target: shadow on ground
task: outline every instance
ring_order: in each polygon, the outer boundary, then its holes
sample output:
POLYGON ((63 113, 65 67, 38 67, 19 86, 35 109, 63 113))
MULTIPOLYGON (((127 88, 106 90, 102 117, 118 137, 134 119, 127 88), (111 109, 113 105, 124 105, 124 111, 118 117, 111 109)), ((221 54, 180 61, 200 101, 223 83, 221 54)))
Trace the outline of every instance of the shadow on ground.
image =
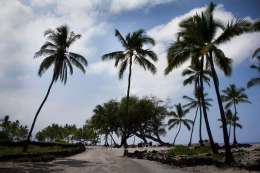
POLYGON ((79 160, 73 159, 61 159, 63 160, 58 160, 51 162, 44 162, 24 163, 14 163, 7 166, 4 166, 0 165, 0 173, 44 173, 61 172, 67 168, 75 168, 86 167, 94 165, 96 165, 99 163, 94 163, 86 161, 79 160))

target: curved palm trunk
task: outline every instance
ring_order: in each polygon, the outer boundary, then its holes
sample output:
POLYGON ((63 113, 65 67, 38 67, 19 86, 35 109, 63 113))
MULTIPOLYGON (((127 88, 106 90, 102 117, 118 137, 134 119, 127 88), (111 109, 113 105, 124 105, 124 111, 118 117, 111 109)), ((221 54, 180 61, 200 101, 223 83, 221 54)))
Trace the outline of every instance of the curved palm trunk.
POLYGON ((198 109, 200 107, 197 107, 195 115, 193 122, 191 133, 189 142, 188 146, 191 146, 193 133, 194 129, 195 122, 197 117, 198 109))
MULTIPOLYGON (((203 81, 202 77, 199 77, 200 81, 200 88, 199 86, 200 92, 200 98, 201 100, 203 113, 206 127, 210 143, 213 153, 218 153, 218 151, 215 145, 211 131, 208 119, 206 107, 204 95, 204 90, 203 81)), ((202 58, 201 65, 202 70, 203 72, 204 58, 202 58)))
POLYGON ((233 145, 237 145, 236 132, 236 126, 237 112, 236 105, 234 102, 234 108, 235 112, 234 116, 233 129, 233 145))
POLYGON ((32 133, 33 130, 38 116, 42 108, 48 97, 51 90, 52 86, 54 82, 54 78, 52 78, 52 80, 50 84, 46 94, 41 104, 36 113, 32 124, 30 130, 26 141, 24 146, 23 151, 26 152, 28 147, 28 145, 30 142, 30 140, 32 133))
MULTIPOLYGON (((127 103, 126 107, 127 117, 129 113, 129 104, 128 106, 129 102, 130 90, 131 82, 132 66, 132 55, 130 58, 129 66, 129 70, 128 83, 127 94, 126 103, 127 101, 126 105, 127 103)), ((125 157, 128 153, 127 146, 127 138, 124 138, 125 142, 124 140, 124 155, 125 157)))
POLYGON ((180 123, 178 131, 174 139, 173 145, 175 145, 176 140, 181 128, 181 123, 180 123))
POLYGON ((224 109, 223 106, 220 94, 219 88, 218 79, 215 69, 213 61, 212 52, 210 52, 209 56, 209 60, 211 68, 212 76, 214 84, 215 90, 217 96, 218 106, 219 104, 219 109, 221 117, 223 133, 225 148, 225 161, 228 165, 229 164, 234 161, 233 155, 232 154, 230 145, 228 137, 227 126, 224 109))
POLYGON ((202 109, 200 105, 199 107, 200 118, 199 129, 199 142, 201 146, 205 146, 204 145, 202 137, 202 109))

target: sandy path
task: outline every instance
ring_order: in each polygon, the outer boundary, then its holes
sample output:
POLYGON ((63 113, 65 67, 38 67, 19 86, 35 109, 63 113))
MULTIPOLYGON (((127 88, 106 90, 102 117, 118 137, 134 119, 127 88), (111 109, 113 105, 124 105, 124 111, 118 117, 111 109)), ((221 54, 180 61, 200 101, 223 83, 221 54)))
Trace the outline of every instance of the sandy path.
POLYGON ((122 157, 122 149, 109 149, 99 148, 97 149, 92 149, 80 154, 62 159, 58 159, 54 161, 46 163, 0 163, 0 173, 15 173, 13 172, 22 173, 49 173, 53 172, 76 173, 183 173, 185 172, 178 169, 173 169, 172 167, 155 162, 144 160, 133 159, 122 157))

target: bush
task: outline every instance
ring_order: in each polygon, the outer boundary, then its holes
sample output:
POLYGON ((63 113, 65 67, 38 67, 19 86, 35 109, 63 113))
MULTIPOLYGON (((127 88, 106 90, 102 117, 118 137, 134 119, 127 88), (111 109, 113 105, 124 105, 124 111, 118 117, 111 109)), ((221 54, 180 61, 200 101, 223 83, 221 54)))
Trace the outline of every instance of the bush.
POLYGON ((168 155, 171 156, 189 155, 194 155, 205 154, 210 153, 211 155, 211 151, 210 147, 202 146, 191 148, 190 148, 186 146, 180 145, 176 145, 176 146, 168 151, 168 155))

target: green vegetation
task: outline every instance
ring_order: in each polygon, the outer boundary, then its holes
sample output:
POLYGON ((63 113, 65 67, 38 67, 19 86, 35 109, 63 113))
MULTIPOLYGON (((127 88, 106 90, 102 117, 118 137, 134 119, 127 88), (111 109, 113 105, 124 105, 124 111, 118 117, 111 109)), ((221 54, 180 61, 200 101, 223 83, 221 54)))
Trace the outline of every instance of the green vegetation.
POLYGON ((24 154, 23 149, 23 147, 21 146, 0 146, 0 157, 3 156, 8 155, 12 155, 27 154, 39 153, 54 152, 63 151, 68 149, 70 148, 66 148, 59 146, 52 146, 46 147, 31 145, 30 146, 29 144, 28 149, 24 154))
POLYGON ((25 153, 23 149, 24 145, 23 143, 18 143, 10 142, 8 143, 1 143, 0 148, 0 160, 3 161, 9 161, 7 160, 16 161, 50 161, 56 158, 57 157, 63 157, 68 156, 79 153, 85 151, 85 147, 83 145, 73 144, 67 144, 43 143, 34 142, 29 145, 27 150, 25 153))
POLYGON ((89 144, 94 145, 99 141, 99 138, 93 128, 89 126, 88 120, 85 125, 82 126, 84 127, 78 128, 77 129, 76 125, 70 125, 66 124, 65 126, 61 126, 57 124, 53 124, 43 129, 36 134, 36 138, 38 141, 45 142, 53 142, 64 143, 81 142, 89 144))
POLYGON ((28 129, 27 126, 22 126, 18 120, 14 121, 15 122, 10 121, 10 119, 8 115, 7 115, 3 118, 5 119, 0 120, 0 142, 11 141, 17 141, 24 140, 26 137, 28 133, 28 129))
POLYGON ((171 156, 183 156, 187 155, 191 156, 194 155, 207 154, 212 153, 212 151, 210 147, 204 146, 195 147, 191 148, 186 146, 180 145, 176 145, 176 146, 168 151, 168 155, 171 156))
POLYGON ((145 144, 147 144, 149 139, 159 143, 160 144, 167 144, 161 140, 160 136, 166 134, 164 127, 165 126, 163 122, 165 118, 169 113, 168 107, 164 105, 163 102, 154 97, 146 97, 142 98, 134 97, 129 97, 129 113, 125 114, 127 102, 126 98, 122 98, 120 102, 113 100, 108 101, 102 105, 97 105, 94 110, 94 114, 89 122, 99 135, 105 135, 105 145, 108 145, 108 137, 112 138, 113 144, 111 145, 119 146, 123 146, 126 141, 130 137, 134 135, 142 139, 145 144), (121 137, 121 143, 117 144, 113 138, 113 134, 121 137))

